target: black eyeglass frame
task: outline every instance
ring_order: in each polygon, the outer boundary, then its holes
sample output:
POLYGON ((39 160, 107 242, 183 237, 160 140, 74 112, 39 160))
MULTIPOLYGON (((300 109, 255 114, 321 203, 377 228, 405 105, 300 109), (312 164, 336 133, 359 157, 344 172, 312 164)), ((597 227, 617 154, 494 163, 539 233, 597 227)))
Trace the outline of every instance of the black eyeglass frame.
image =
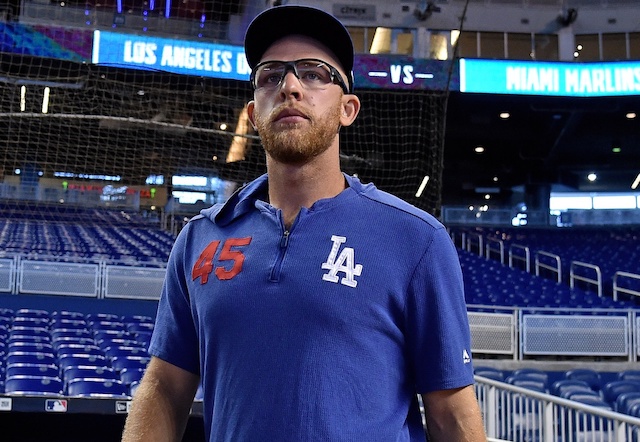
POLYGON ((300 79, 297 69, 297 65, 298 63, 307 61, 320 63, 328 67, 332 83, 340 86, 345 94, 351 94, 350 90, 339 71, 333 66, 327 62, 319 59, 311 58, 305 58, 291 61, 273 60, 268 60, 258 63, 252 70, 250 76, 250 83, 254 90, 258 89, 256 82, 256 73, 260 67, 270 63, 282 63, 284 66, 284 71, 277 87, 281 85, 284 78, 290 70, 291 70, 299 81, 300 79))

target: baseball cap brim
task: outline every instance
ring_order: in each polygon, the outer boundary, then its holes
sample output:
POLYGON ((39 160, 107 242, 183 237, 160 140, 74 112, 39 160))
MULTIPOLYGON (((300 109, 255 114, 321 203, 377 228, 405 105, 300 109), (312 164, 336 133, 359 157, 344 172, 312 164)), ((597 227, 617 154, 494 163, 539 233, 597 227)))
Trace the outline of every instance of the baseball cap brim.
POLYGON ((348 78, 350 91, 353 87, 353 77, 354 49, 350 34, 341 22, 331 15, 319 9, 311 7, 294 5, 284 5, 268 9, 259 14, 250 24, 245 35, 244 47, 248 64, 252 68, 259 63, 263 55, 273 43, 289 35, 303 35, 311 38, 321 43, 333 52, 348 78))

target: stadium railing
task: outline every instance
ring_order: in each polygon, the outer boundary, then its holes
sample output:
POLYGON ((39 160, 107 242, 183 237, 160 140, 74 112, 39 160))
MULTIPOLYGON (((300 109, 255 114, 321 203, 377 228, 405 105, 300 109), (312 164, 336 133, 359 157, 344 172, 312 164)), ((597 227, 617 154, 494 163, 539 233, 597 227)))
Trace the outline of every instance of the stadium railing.
POLYGON ((615 412, 608 407, 583 404, 575 401, 490 379, 486 377, 475 375, 475 387, 489 440, 562 442, 637 441, 640 437, 640 418, 615 412))

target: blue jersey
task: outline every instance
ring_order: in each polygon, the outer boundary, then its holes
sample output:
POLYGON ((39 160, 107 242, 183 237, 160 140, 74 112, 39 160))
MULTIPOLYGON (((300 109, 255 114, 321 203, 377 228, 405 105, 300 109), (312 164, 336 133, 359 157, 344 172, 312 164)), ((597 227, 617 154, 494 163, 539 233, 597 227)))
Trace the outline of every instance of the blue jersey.
POLYGON ((345 175, 348 187, 336 197, 317 201, 311 208, 303 208, 288 231, 284 226, 280 211, 266 203, 267 176, 261 177, 234 194, 227 203, 203 211, 186 225, 176 240, 169 262, 149 353, 202 377, 205 428, 209 441, 378 441, 382 442, 425 440, 415 394, 473 384, 469 330, 460 267, 455 247, 443 226, 432 216, 387 193, 345 175))

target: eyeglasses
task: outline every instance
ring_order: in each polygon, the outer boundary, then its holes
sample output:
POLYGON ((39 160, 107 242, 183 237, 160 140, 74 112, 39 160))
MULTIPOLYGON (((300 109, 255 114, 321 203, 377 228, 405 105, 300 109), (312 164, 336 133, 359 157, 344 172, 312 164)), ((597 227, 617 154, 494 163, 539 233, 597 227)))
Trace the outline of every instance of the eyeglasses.
POLYGON ((345 94, 349 94, 349 90, 338 70, 326 62, 316 59, 301 59, 293 61, 265 61, 256 65, 251 73, 250 80, 252 86, 255 90, 262 89, 271 90, 279 88, 286 74, 291 70, 305 88, 310 89, 323 89, 332 84, 337 84, 342 88, 345 94))

